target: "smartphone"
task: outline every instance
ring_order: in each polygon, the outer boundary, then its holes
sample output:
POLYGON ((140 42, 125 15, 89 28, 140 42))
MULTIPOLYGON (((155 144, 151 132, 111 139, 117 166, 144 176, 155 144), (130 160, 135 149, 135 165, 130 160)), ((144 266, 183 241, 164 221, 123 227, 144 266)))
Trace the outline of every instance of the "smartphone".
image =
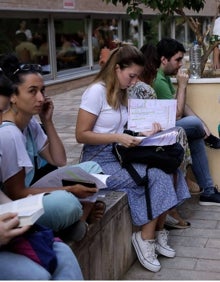
POLYGON ((97 186, 96 185, 95 183, 88 182, 76 181, 72 180, 68 180, 62 179, 62 185, 65 186, 70 186, 78 184, 84 185, 84 186, 93 188, 97 186))

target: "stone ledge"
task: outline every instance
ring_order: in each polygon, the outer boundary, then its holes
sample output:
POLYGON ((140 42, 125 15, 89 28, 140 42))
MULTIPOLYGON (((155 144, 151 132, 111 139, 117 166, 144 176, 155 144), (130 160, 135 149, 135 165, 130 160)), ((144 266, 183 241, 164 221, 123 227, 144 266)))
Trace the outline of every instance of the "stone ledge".
POLYGON ((123 275, 128 270, 135 260, 136 256, 131 244, 131 237, 133 229, 128 206, 127 195, 123 192, 106 191, 100 193, 99 199, 103 200, 106 204, 106 211, 102 220, 98 223, 90 225, 89 230, 85 238, 79 242, 68 242, 69 245, 74 252, 80 264, 85 280, 115 280, 120 279, 123 275))

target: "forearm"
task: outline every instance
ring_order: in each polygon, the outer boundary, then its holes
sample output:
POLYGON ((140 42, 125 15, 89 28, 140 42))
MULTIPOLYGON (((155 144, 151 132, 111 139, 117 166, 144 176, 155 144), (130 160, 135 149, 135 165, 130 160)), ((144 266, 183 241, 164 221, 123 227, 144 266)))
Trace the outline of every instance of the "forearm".
POLYGON ((184 87, 178 87, 177 90, 176 95, 177 105, 177 109, 176 118, 177 120, 182 118, 184 114, 185 109, 186 97, 186 88, 184 87))
POLYGON ((91 131, 85 131, 87 132, 76 133, 76 139, 78 143, 88 144, 91 145, 95 145, 110 144, 116 142, 120 142, 120 135, 123 135, 119 133, 95 133, 91 131))
POLYGON ((48 147, 47 149, 51 158, 51 162, 50 163, 57 166, 62 166, 66 165, 66 155, 64 146, 59 136, 58 135, 56 130, 52 121, 44 123, 44 127, 48 138, 48 147))
POLYGON ((66 187, 31 187, 27 188, 25 187, 22 189, 18 189, 15 191, 11 191, 10 189, 6 189, 6 192, 9 197, 13 200, 15 200, 27 197, 27 196, 32 195, 43 193, 48 193, 59 190, 66 190, 66 187))

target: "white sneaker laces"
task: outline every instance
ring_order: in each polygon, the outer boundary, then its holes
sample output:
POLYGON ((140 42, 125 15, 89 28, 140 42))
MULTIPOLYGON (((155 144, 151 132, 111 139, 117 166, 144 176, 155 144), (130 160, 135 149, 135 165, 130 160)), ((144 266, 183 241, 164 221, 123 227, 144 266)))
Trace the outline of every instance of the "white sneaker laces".
POLYGON ((145 258, 147 258, 147 259, 152 261, 156 259, 157 258, 157 254, 155 252, 155 241, 151 240, 153 241, 148 241, 145 243, 146 247, 144 250, 144 254, 143 252, 145 258))
POLYGON ((168 237, 169 231, 165 230, 161 231, 158 233, 158 240, 157 240, 161 246, 170 248, 171 247, 167 244, 168 240, 168 237))

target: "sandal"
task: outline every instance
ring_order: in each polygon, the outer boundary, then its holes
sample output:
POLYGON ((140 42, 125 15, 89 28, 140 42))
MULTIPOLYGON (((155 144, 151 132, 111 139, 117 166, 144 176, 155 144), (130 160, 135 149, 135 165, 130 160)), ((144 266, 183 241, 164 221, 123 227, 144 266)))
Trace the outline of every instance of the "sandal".
POLYGON ((180 221, 176 219, 168 214, 166 217, 165 226, 173 229, 185 229, 191 227, 191 223, 187 221, 184 220, 180 221))
POLYGON ((102 200, 97 200, 94 204, 90 213, 88 217, 87 218, 87 222, 88 224, 92 224, 97 222, 101 220, 104 215, 104 214, 106 210, 106 206, 105 202, 101 201, 102 200))

